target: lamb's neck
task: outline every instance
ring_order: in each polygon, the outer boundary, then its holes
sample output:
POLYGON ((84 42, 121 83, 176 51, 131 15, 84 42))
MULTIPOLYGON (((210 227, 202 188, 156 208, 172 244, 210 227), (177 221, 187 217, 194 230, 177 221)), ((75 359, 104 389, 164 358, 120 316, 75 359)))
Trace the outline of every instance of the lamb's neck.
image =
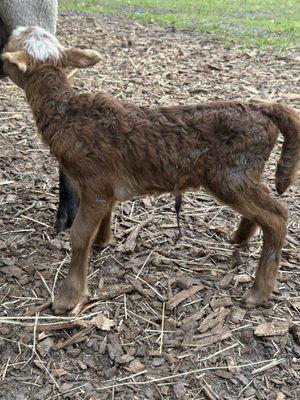
POLYGON ((25 86, 25 89, 28 102, 32 110, 38 129, 47 142, 47 128, 60 121, 64 118, 67 105, 69 100, 72 95, 72 89, 65 73, 61 70, 57 68, 48 66, 40 69, 32 74, 28 79, 25 86))

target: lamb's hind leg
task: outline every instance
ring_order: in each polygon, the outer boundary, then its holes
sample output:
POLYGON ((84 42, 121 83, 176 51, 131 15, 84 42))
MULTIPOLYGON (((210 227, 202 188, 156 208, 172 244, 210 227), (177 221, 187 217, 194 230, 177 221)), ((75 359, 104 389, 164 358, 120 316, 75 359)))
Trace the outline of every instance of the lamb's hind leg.
MULTIPOLYGON (((229 241, 234 244, 238 244, 247 243, 256 232, 258 228, 258 225, 253 221, 252 221, 245 217, 242 217, 238 227, 233 233, 229 235, 229 241)), ((267 193, 269 193, 269 188, 265 184, 261 184, 261 189, 265 191, 267 193)))
POLYGON ((247 243, 256 232, 258 227, 258 225, 250 220, 244 217, 242 217, 238 227, 230 236, 229 234, 229 241, 234 244, 238 244, 247 243))
POLYGON ((272 292, 276 285, 276 279, 281 257, 281 253, 286 233, 287 215, 287 211, 285 208, 279 201, 272 199, 270 195, 261 191, 260 196, 255 200, 254 205, 255 218, 259 226, 261 226, 263 233, 263 246, 261 256, 255 278, 253 287, 244 294, 243 300, 247 305, 252 306, 258 305, 263 303, 270 298, 272 292))
POLYGON ((87 203, 84 199, 81 199, 80 207, 71 229, 71 239, 72 253, 70 269, 59 293, 56 297, 52 307, 56 315, 63 314, 71 310, 79 303, 83 303, 88 301, 88 286, 87 282, 88 260, 90 250, 98 228, 102 220, 107 213, 109 201, 100 205, 87 203))
POLYGON ((103 218, 97 232, 94 242, 94 246, 98 246, 102 248, 106 247, 109 243, 111 239, 112 236, 111 231, 111 226, 110 228, 111 223, 111 219, 114 205, 112 205, 109 209, 105 216, 103 218))
POLYGON ((244 294, 243 300, 247 305, 252 306, 260 305, 269 299, 276 284, 276 279, 286 232, 287 212, 284 206, 278 201, 274 199, 260 187, 250 190, 247 197, 249 201, 239 205, 242 214, 255 222, 262 228, 263 234, 263 246, 261 256, 255 278, 253 287, 244 294))
MULTIPOLYGON (((245 293, 242 300, 249 306, 257 306, 269 299, 276 284, 276 278, 286 231, 287 216, 287 212, 284 206, 278 201, 272 198, 265 190, 263 186, 258 183, 249 187, 243 188, 243 190, 231 188, 226 194, 217 192, 215 187, 214 193, 221 201, 230 206, 248 220, 253 222, 261 227, 263 232, 263 246, 258 268, 252 288, 245 293)), ((230 187, 230 181, 228 186, 230 187)))

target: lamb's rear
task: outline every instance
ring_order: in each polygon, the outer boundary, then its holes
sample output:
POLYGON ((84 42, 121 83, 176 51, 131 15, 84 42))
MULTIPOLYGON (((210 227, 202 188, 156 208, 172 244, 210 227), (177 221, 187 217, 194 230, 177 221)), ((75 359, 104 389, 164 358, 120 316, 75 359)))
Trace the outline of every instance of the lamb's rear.
POLYGON ((284 141, 280 158, 277 166, 276 175, 276 189, 279 194, 283 194, 291 184, 296 177, 297 172, 299 168, 300 156, 300 117, 292 108, 282 104, 276 103, 260 103, 258 106, 261 111, 270 118, 278 127, 284 137, 284 141))

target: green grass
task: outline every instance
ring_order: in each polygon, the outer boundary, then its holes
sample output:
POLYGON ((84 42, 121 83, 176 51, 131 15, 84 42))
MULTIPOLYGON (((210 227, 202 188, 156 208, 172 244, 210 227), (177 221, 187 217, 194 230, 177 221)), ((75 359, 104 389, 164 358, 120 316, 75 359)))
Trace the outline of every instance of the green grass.
POLYGON ((59 2, 61 8, 65 8, 103 13, 124 14, 145 22, 152 21, 164 25, 170 25, 182 28, 192 28, 211 33, 229 43, 236 42, 247 48, 254 46, 267 46, 272 45, 280 48, 299 47, 300 41, 300 0, 217 0, 99 0, 63 0, 59 2))

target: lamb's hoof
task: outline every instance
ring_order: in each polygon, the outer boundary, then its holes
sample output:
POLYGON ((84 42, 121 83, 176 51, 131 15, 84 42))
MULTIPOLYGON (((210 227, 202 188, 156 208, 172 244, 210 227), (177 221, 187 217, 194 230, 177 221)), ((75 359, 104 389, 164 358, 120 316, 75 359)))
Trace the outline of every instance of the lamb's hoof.
POLYGON ((69 228, 71 225, 72 224, 68 223, 68 219, 66 218, 60 218, 62 219, 57 219, 55 223, 55 229, 57 233, 58 234, 69 228))
POLYGON ((55 229, 58 234, 61 232, 65 231, 67 229, 71 228, 72 225, 76 215, 76 212, 72 212, 69 214, 65 213, 61 214, 57 214, 57 219, 55 223, 55 229))
POLYGON ((231 244, 242 245, 246 245, 249 241, 249 239, 244 239, 240 237, 235 233, 237 232, 234 232, 228 235, 228 239, 231 244))
POLYGON ((110 229, 107 230, 98 232, 96 236, 94 241, 93 246, 94 247, 102 249, 106 248, 112 241, 113 239, 112 233, 110 229))
POLYGON ((96 241, 93 243, 93 247, 97 249, 103 249, 107 247, 111 242, 111 240, 106 240, 108 241, 96 241))
POLYGON ((260 293, 257 289, 253 288, 251 288, 245 292, 242 298, 242 300, 248 308, 253 308, 261 305, 267 302, 269 296, 260 293))
POLYGON ((89 300, 89 296, 81 293, 75 290, 63 290, 56 296, 56 297, 52 305, 52 309, 55 315, 62 315, 74 310, 75 314, 78 314, 84 306, 84 305, 88 304, 89 300))
POLYGON ((57 213, 57 217, 55 225, 56 232, 59 233, 64 231, 67 229, 71 228, 72 225, 76 215, 78 209, 78 205, 73 202, 69 205, 60 205, 57 213))
POLYGON ((228 241, 232 244, 239 244, 240 242, 236 236, 234 231, 233 233, 229 234, 228 235, 228 241))

